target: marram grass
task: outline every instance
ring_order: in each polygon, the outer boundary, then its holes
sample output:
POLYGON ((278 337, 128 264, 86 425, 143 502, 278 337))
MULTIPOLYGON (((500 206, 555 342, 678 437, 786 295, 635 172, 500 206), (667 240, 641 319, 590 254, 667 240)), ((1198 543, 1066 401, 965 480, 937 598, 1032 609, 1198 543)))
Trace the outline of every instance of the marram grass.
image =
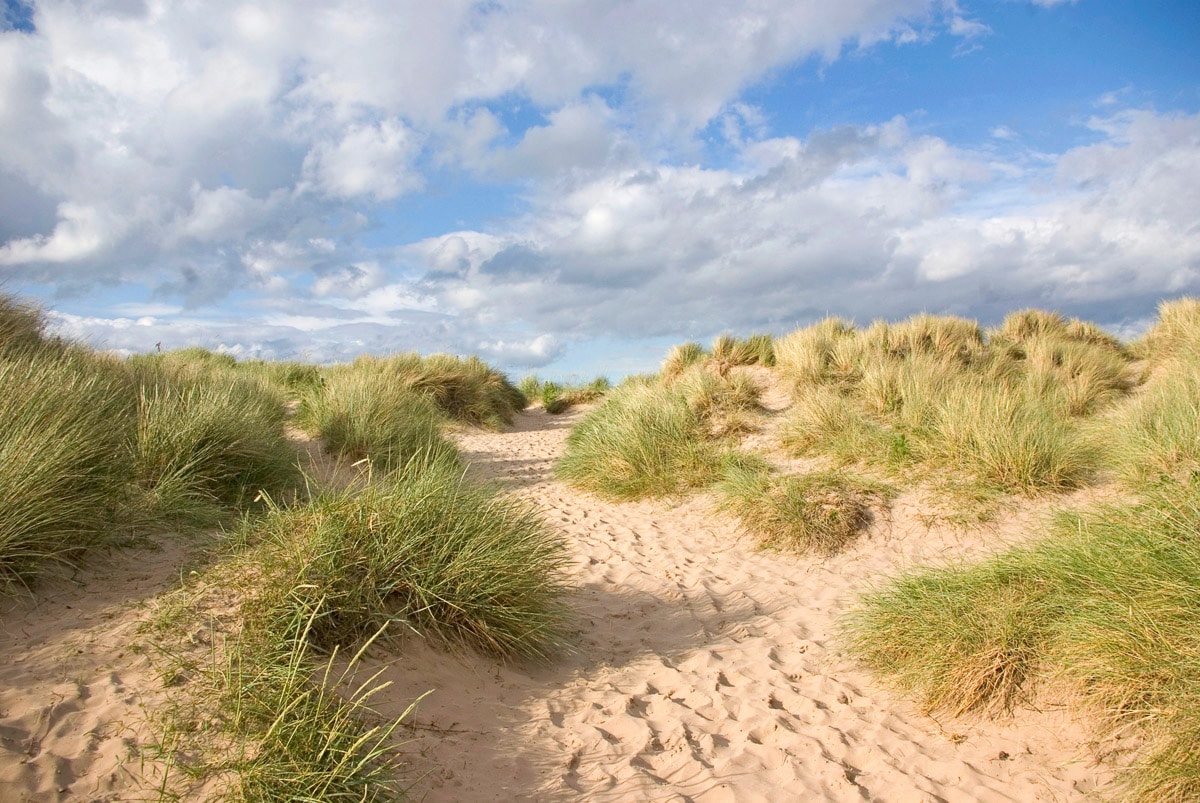
POLYGON ((710 437, 705 420, 689 405, 680 391, 658 385, 626 384, 611 392, 603 403, 575 425, 568 437, 565 451, 555 467, 556 476, 574 486, 611 499, 624 500, 677 495, 705 486, 716 478, 720 459, 720 450, 710 437))
POLYGON ((781 475, 773 473, 763 466, 744 460, 728 463, 716 488, 718 508, 737 516, 744 530, 756 538, 761 546, 803 553, 811 552, 827 556, 841 551, 865 530, 873 520, 872 505, 888 494, 878 483, 869 483, 840 472, 815 472, 802 475, 781 475))
POLYGON ((1148 492, 1141 503, 1106 507, 1084 515, 1062 516, 1042 542, 1010 550, 973 565, 917 570, 865 596, 846 621, 848 647, 866 664, 899 687, 916 695, 927 709, 959 714, 975 710, 1004 710, 1031 699, 1044 687, 1066 687, 1097 715, 1107 733, 1136 732, 1142 746, 1119 777, 1121 801, 1188 801, 1200 799, 1200 570, 1200 493, 1195 485, 1148 492))
POLYGON ((159 749, 167 758, 171 773, 163 781, 164 800, 181 786, 179 774, 217 799, 242 803, 273 803, 277 801, 394 801, 404 797, 402 746, 395 739, 396 731, 417 703, 413 703, 399 718, 383 719, 371 708, 372 700, 389 688, 378 672, 361 678, 361 660, 374 639, 369 639, 345 661, 336 648, 323 657, 316 654, 310 636, 321 606, 319 601, 297 603, 273 632, 250 624, 239 633, 217 640, 208 662, 191 668, 190 680, 166 720, 159 749))
POLYGON ((280 497, 299 489, 300 477, 296 454, 284 433, 286 413, 280 398, 255 380, 244 380, 231 373, 206 375, 189 380, 167 378, 147 379, 139 386, 134 478, 149 516, 165 520, 210 525, 249 505, 261 491, 280 497))
POLYGON ((132 459, 128 446, 136 424, 136 408, 120 371, 99 360, 89 361, 68 355, 46 355, 35 350, 21 356, 0 358, 0 499, 0 585, 24 584, 51 562, 72 560, 81 550, 109 538, 127 508, 132 459))
POLYGON ((357 488, 319 493, 308 504, 271 508, 265 517, 250 521, 246 541, 262 541, 262 563, 271 568, 263 599, 268 609, 288 611, 294 594, 321 600, 310 634, 321 647, 357 643, 390 622, 395 633, 414 630, 448 643, 469 646, 500 656, 545 658, 561 647, 566 611, 562 599, 567 590, 565 546, 528 504, 466 481, 457 462, 429 454, 416 456, 394 470, 357 488))
POLYGON ((387 471, 402 465, 416 456, 431 453, 439 458, 454 459, 458 451, 442 432, 443 418, 430 398, 415 391, 403 378, 387 371, 350 371, 334 373, 321 387, 314 388, 304 395, 297 416, 297 423, 322 438, 327 448, 339 456, 352 462, 367 459, 375 470, 387 471))

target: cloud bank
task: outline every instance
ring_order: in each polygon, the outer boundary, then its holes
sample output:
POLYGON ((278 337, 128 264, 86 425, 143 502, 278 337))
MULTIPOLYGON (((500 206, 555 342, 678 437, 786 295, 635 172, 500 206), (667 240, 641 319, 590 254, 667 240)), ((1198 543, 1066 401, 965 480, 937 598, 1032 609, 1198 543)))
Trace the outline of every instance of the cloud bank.
POLYGON ((959 144, 914 125, 921 113, 781 136, 771 125, 772 111, 745 102, 746 91, 807 60, 821 66, 883 48, 918 47, 936 37, 987 40, 988 26, 952 1, 912 0, 709 3, 538 2, 210 2, 201 6, 146 0, 40 0, 20 19, 10 8, 0 29, 0 268, 10 289, 28 288, 62 310, 52 317, 61 331, 105 347, 136 351, 198 343, 248 356, 337 360, 367 351, 420 349, 477 353, 517 370, 568 360, 573 345, 597 338, 703 337, 722 330, 785 330, 830 312, 856 318, 901 317, 923 309, 992 318, 1020 305, 1056 306, 1115 324, 1147 313, 1160 296, 1200 291, 1200 232, 1187 199, 1200 181, 1200 116, 1101 103, 1074 122, 1089 143, 1050 154, 1022 145, 1020 134, 998 119, 991 142, 959 144), (444 196, 454 213, 433 212, 444 196))

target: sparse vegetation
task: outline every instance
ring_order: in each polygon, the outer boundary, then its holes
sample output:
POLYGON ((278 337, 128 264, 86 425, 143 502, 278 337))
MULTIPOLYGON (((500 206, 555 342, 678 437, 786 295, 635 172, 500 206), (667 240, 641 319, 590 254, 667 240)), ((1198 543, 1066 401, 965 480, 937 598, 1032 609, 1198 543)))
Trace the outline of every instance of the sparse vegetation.
POLYGON ((441 458, 454 458, 458 452, 442 432, 443 418, 430 398, 414 391, 404 379, 389 372, 377 371, 343 371, 333 373, 324 385, 305 394, 297 414, 297 423, 322 439, 327 449, 349 461, 369 460, 373 468, 387 471, 403 465, 416 456, 429 453, 441 458))
MULTIPOLYGON (((1108 504, 1055 518, 1036 540, 977 562, 919 568, 868 593, 846 621, 845 642, 855 655, 933 712, 998 714, 1063 691, 1084 702, 1113 743, 1136 752, 1120 765, 1121 799, 1179 801, 1200 799, 1200 302, 1186 298, 1161 305, 1159 322, 1129 346, 1094 325, 1037 309, 1015 312, 990 332, 968 320, 927 315, 863 328, 832 318, 781 338, 720 336, 708 351, 695 342, 674 348, 658 376, 567 387, 528 376, 518 387, 474 357, 399 355, 330 367, 249 362, 198 348, 116 360, 45 335, 39 311, 0 297, 0 582, 11 590, 111 539, 166 526, 242 523, 226 534, 222 556, 183 585, 182 593, 252 581, 225 613, 180 604, 173 616, 216 619, 213 650, 181 672, 179 715, 163 739, 179 770, 200 782, 221 778, 227 799, 393 800, 405 791, 394 738, 398 720, 381 721, 370 709, 378 678, 355 679, 355 667, 369 645, 407 632, 506 658, 548 659, 564 646, 566 555, 563 544, 530 506, 467 481, 447 427, 501 427, 532 398, 552 412, 599 400, 569 435, 557 476, 592 493, 618 500, 681 496, 704 488, 764 546, 828 557, 853 541, 895 491, 885 481, 947 496, 965 522, 995 508, 1001 498, 1052 494, 1114 479, 1108 504), (295 420, 345 460, 371 464, 347 488, 306 488, 284 434, 290 402, 298 401, 295 420), (779 422, 779 438, 790 455, 819 458, 809 473, 786 473, 738 445, 766 421, 760 383, 769 375, 784 377, 795 401, 779 422)), ((163 625, 163 646, 187 629, 163 625)))
POLYGON ((556 473, 561 479, 595 494, 615 499, 631 499, 675 495, 706 485, 715 478, 720 454, 707 429, 703 418, 690 406, 680 391, 665 386, 633 384, 620 387, 610 393, 604 402, 574 427, 567 440, 566 451, 556 466, 556 473))
POLYGON ((193 784, 217 783, 208 791, 219 799, 257 803, 286 800, 384 801, 401 799, 404 791, 402 747, 392 738, 412 706, 399 718, 383 721, 371 707, 372 698, 387 688, 376 673, 359 681, 358 668, 370 640, 346 662, 335 649, 319 660, 309 637, 317 613, 298 604, 277 632, 250 630, 225 638, 204 665, 192 666, 189 694, 166 719, 161 751, 173 757, 171 766, 193 784), (207 726, 197 733, 195 722, 205 722, 207 726))
POLYGON ((872 520, 871 507, 887 495, 887 488, 835 472, 815 472, 802 475, 781 475, 771 472, 767 466, 731 461, 716 488, 719 508, 738 517, 746 531, 757 538, 761 546, 828 555, 838 552, 853 540, 872 520))
POLYGON ((585 384, 570 384, 564 385, 551 381, 543 381, 534 376, 526 376, 518 386, 527 398, 539 400, 544 410, 553 415, 561 414, 578 405, 593 403, 603 398, 610 388, 610 383, 606 377, 601 376, 585 384))

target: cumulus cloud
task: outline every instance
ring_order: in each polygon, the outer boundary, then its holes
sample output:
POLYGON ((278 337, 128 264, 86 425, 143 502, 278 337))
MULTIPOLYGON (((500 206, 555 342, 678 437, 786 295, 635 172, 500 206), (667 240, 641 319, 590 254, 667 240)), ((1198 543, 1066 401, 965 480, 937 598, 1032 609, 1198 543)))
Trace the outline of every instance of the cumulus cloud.
MULTIPOLYGON (((574 335, 686 335, 729 328, 786 327, 830 311, 855 317, 901 316, 923 308, 991 317, 1012 306, 1057 304, 1104 313, 1113 301, 1200 289, 1200 237, 1191 208, 1179 201, 1200 177, 1200 117, 1137 111, 1090 122, 1106 141, 1066 152, 1048 169, 1000 161, 990 154, 957 148, 938 138, 912 134, 903 120, 794 140, 760 142, 750 149, 749 172, 664 167, 622 170, 544 201, 502 245, 489 241, 490 257, 463 261, 457 274, 430 273, 447 306, 469 290, 480 304, 460 311, 479 317, 516 311, 533 326, 574 335), (1040 202, 1014 214, 1009 201, 1015 189, 1049 185, 1040 202)), ((462 234, 421 243, 415 253, 437 253, 462 234)))
POLYGON ((985 316, 1006 307, 1044 302, 1073 304, 1077 312, 1197 288, 1200 245, 1188 199, 1200 179, 1197 117, 1126 109, 1116 93, 1088 123, 1095 143, 1059 154, 1022 153, 1018 133, 997 124, 987 145, 972 148, 912 129, 904 117, 789 136, 773 135, 770 113, 745 99, 744 89, 806 58, 829 62, 884 42, 910 43, 948 34, 976 47, 990 29, 951 0, 771 0, 683 3, 361 0, 353 4, 216 0, 201 5, 40 0, 28 15, 10 3, 0 23, 0 266, 9 280, 78 296, 94 285, 137 288, 142 307, 54 317, 62 331, 122 350, 198 343, 247 355, 339 359, 372 349, 414 348, 482 353, 514 367, 552 364, 583 338, 703 335, 723 329, 786 328, 831 311, 862 318, 903 315, 922 308, 985 316), (508 202, 482 220, 430 222, 425 199, 436 199, 444 182, 463 192, 502 185, 508 202), (703 160, 703 137, 717 138, 729 158, 716 165, 703 160))

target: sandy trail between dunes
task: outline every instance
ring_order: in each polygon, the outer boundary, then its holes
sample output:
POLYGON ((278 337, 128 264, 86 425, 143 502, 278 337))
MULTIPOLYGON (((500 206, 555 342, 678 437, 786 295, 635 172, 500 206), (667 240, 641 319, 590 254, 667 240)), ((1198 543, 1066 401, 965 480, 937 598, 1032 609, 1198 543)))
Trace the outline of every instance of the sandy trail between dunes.
MULTIPOLYGON (((969 535, 923 525, 915 501, 903 496, 857 545, 827 561, 757 551, 701 496, 687 501, 614 504, 580 493, 552 479, 552 466, 578 413, 554 418, 537 409, 523 412, 508 432, 469 431, 456 436, 473 473, 535 503, 569 543, 577 588, 570 599, 578 614, 575 651, 546 666, 501 665, 473 654, 449 654, 410 637, 394 657, 375 659, 393 686, 375 701, 383 714, 398 715, 415 697, 432 690, 406 722, 413 799, 431 801, 591 800, 1056 801, 1083 799, 1111 776, 1092 761, 1083 729, 1062 711, 1022 712, 1010 723, 936 722, 878 684, 836 651, 836 622, 861 590, 900 568, 942 557, 988 552, 1025 534, 1031 511, 969 535)), ((163 702, 162 682, 135 643, 145 601, 177 581, 183 551, 165 549, 100 555, 78 580, 47 584, 34 599, 9 603, 0 615, 0 801, 77 801, 152 800, 155 766, 138 761, 151 735, 142 711, 163 702)))
POLYGON ((863 541, 835 559, 821 560, 756 551, 702 496, 683 503, 609 503, 555 482, 551 471, 575 416, 555 417, 530 409, 505 433, 469 432, 458 439, 475 476, 494 481, 538 505, 571 545, 578 589, 572 601, 579 614, 576 652, 547 667, 498 666, 482 658, 450 655, 409 643, 388 670, 397 706, 433 688, 410 720, 416 797, 427 801, 616 800, 1055 801, 1081 799, 1109 777, 1090 759, 1083 730, 1061 711, 1022 712, 1014 722, 946 723, 945 728, 887 691, 836 651, 836 620, 868 584, 915 562, 986 551, 1022 535, 1028 514, 969 535, 924 526, 911 499, 901 498, 863 541))

